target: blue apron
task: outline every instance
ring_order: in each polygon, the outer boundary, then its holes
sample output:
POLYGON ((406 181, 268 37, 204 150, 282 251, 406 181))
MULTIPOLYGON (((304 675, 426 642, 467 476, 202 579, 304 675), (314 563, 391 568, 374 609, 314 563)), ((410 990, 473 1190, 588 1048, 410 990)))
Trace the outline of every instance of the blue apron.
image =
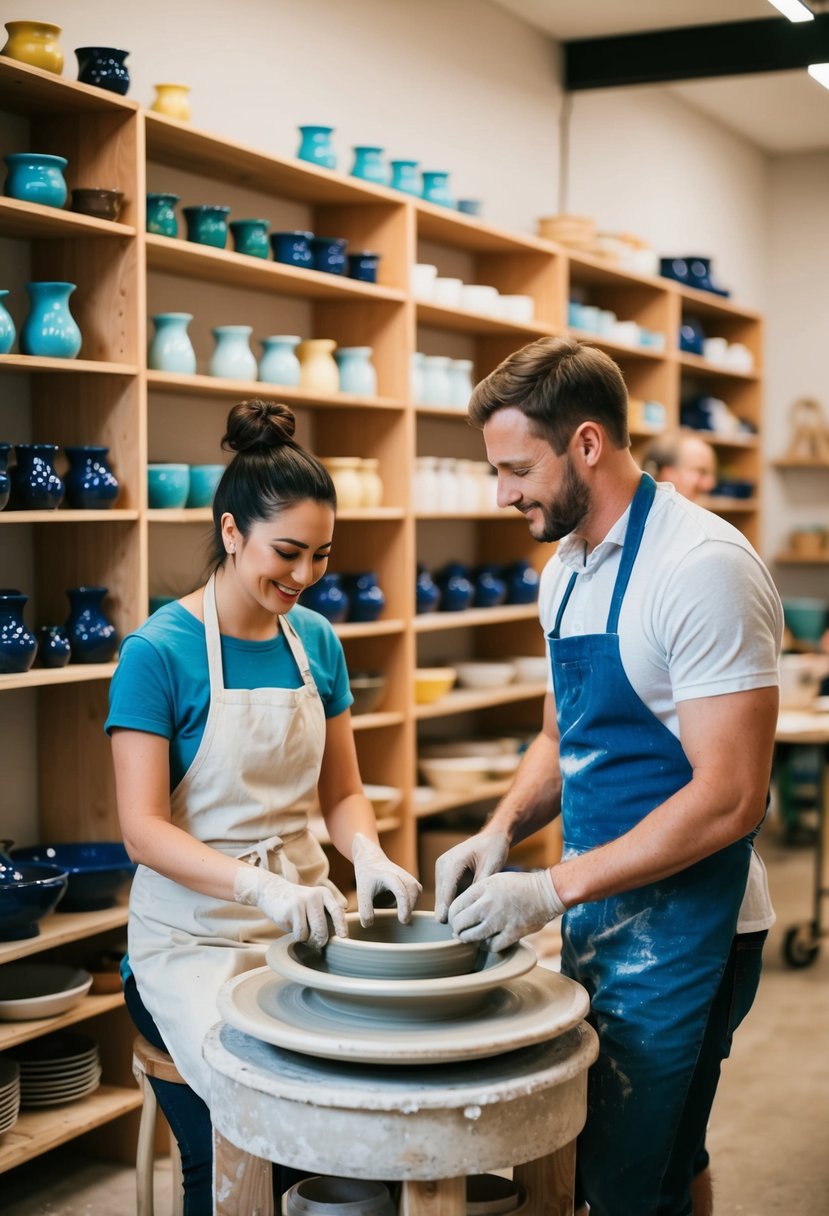
MULTIPOLYGON (((588 1119, 578 1147, 580 1179, 593 1216, 687 1216, 692 1162, 671 1162, 672 1147, 705 1030, 708 1013, 728 957, 747 880, 752 844, 750 835, 672 877, 620 895, 572 907, 564 917, 562 970, 588 989, 601 1056, 588 1075, 588 1119), (665 1197, 671 1193, 685 1196, 678 1204, 665 1197)), ((605 632, 561 638, 561 622, 578 574, 570 579, 549 638, 560 743, 564 858, 573 857, 620 837, 691 780, 692 770, 679 741, 639 698, 622 667, 618 629, 620 611, 654 497, 655 481, 644 474, 633 500, 605 632)))

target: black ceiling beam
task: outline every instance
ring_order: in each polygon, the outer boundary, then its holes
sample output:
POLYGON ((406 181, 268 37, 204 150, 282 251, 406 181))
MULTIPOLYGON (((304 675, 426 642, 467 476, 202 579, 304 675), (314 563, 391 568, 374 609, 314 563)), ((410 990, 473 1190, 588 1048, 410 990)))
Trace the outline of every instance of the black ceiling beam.
POLYGON ((829 14, 824 14, 807 23, 792 23, 784 18, 762 19, 563 42, 564 87, 568 92, 706 78, 801 69, 814 62, 829 62, 829 14))

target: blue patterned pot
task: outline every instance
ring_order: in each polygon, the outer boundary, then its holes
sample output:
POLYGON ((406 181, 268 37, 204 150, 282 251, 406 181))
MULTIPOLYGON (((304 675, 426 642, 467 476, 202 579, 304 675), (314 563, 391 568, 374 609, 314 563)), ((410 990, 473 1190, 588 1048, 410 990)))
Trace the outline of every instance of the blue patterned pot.
POLYGON ((7 354, 11 349, 16 336, 16 329, 12 318, 5 306, 3 302, 4 298, 10 294, 6 288, 0 291, 0 354, 7 354))
POLYGON ((441 593, 428 570, 423 565, 418 565, 416 583, 416 614, 427 614, 437 611, 441 601, 441 593))
POLYGON ((82 47, 75 50, 79 65, 78 80, 83 83, 105 89, 123 96, 129 91, 130 75, 125 63, 129 51, 107 47, 82 47))
POLYGON ((341 575, 334 573, 326 573, 315 583, 301 593, 301 604, 321 614, 332 624, 342 623, 346 618, 349 610, 349 598, 342 586, 341 575))
POLYGON ((4 509, 9 500, 11 488, 11 481, 8 469, 8 460, 11 449, 11 445, 7 443, 0 443, 0 510, 4 509))
POLYGON ((61 156, 29 152, 10 154, 3 157, 8 169, 4 190, 6 196, 32 203, 59 208, 65 205, 67 197, 67 186, 63 174, 68 162, 61 156))
POLYGON ((43 281, 26 284, 30 300, 30 311, 21 330, 20 339, 21 352, 28 355, 72 359, 78 356, 81 346, 81 333, 69 309, 68 298, 76 289, 75 284, 66 282, 43 281))
POLYGON ((376 621, 380 616, 385 605, 385 596, 377 580, 377 575, 373 572, 365 572, 347 576, 345 580, 345 589, 350 601, 348 620, 352 622, 367 623, 376 621))
POLYGON ((175 209, 176 204, 181 200, 179 195, 172 193, 147 193, 146 198, 146 232, 173 238, 178 237, 178 221, 175 209))
POLYGON ((116 653, 119 639, 115 627, 107 618, 102 607, 108 588, 91 586, 69 589, 66 593, 70 602, 70 613, 65 626, 70 644, 73 661, 83 663, 104 663, 112 659, 116 653))
POLYGON ((234 251, 244 255, 266 259, 269 255, 269 242, 268 237, 269 221, 265 219, 243 219, 230 222, 229 226, 233 241, 234 251))
POLYGON ((263 353, 258 366, 258 377, 260 381, 289 387, 299 386, 301 369, 295 350, 301 339, 295 335, 275 335, 260 339, 263 353))
POLYGON ((419 162, 412 160, 394 160, 390 161, 391 175, 390 186, 400 191, 417 197, 421 197, 422 187, 419 171, 419 162))
POLYGON ((20 444, 15 446, 16 463, 11 470, 11 487, 12 507, 17 510, 44 510, 57 509, 64 498, 64 483, 55 471, 53 461, 59 449, 55 444, 20 444))
POLYGON ((443 612, 463 611, 468 608, 472 602, 474 594, 474 587, 468 576, 467 569, 462 563, 449 563, 438 573, 436 581, 442 595, 440 607, 443 612))
POLYGON ((359 281, 374 283, 377 281, 377 272, 381 254, 365 251, 347 255, 348 271, 348 276, 359 281))
POLYGON ((104 509, 112 507, 118 495, 120 485, 107 463, 108 447, 94 445, 66 446, 64 450, 71 465, 65 478, 67 503, 70 507, 78 509, 104 509))
POLYGON ((307 268, 311 268, 313 264, 313 256, 310 243, 314 233, 298 230, 294 231, 272 233, 270 239, 274 260, 281 263, 307 268))
POLYGON ((188 241, 216 248, 224 249, 227 243, 228 227, 227 218, 230 212, 230 207, 221 205, 204 204, 185 207, 182 210, 185 218, 188 241))
POLYGON ((300 146, 297 153, 298 158, 324 168, 336 169, 336 155, 331 138, 335 128, 329 126, 311 125, 299 126, 301 137, 300 146))
POLYGON ((344 275, 346 271, 346 256, 347 240, 343 238, 315 237, 310 240, 313 262, 313 268, 320 271, 340 275, 344 275))
POLYGON ((357 146, 353 148, 354 160, 351 170, 351 175, 366 181, 382 185, 387 185, 389 179, 388 172, 382 158, 384 148, 373 146, 357 146))
POLYGON ((41 626, 38 632, 38 649, 37 654, 41 666, 52 669, 64 667, 71 659, 71 646, 63 626, 51 625, 41 626))
POLYGON ((505 580, 501 577, 499 568, 495 566, 484 566, 477 569, 474 576, 474 606, 478 608, 489 608, 501 605, 507 597, 507 585, 505 580))
POLYGON ((15 589, 0 589, 0 674, 17 674, 28 671, 33 664, 37 651, 37 642, 35 636, 27 629, 23 616, 23 610, 28 598, 15 589))

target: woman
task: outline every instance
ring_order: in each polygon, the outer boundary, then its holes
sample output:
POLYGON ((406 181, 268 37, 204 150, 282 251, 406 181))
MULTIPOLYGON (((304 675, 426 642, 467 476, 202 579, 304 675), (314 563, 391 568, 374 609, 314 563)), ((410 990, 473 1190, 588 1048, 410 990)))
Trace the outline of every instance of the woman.
POLYGON ((308 828, 306 809, 317 793, 332 842, 353 861, 361 920, 371 923, 373 896, 383 888, 395 896, 400 920, 409 919, 421 887, 414 878, 388 859, 378 844, 374 813, 362 789, 348 707, 352 701, 342 647, 327 620, 296 603, 301 593, 324 574, 331 550, 336 501, 334 487, 324 467, 293 440, 294 415, 283 405, 249 401, 232 408, 222 446, 235 452, 215 494, 213 572, 204 587, 161 609, 125 640, 111 688, 109 721, 121 828, 128 853, 140 864, 131 890, 125 994, 134 1021, 143 1035, 170 1052, 188 1087, 156 1083, 158 1097, 181 1147, 187 1216, 210 1211, 211 1147, 208 1071, 200 1053, 204 1034, 218 1019, 216 996, 224 980, 263 963, 266 947, 282 931, 321 947, 328 938, 327 913, 337 935, 345 935, 344 898, 328 880, 326 855, 308 828))

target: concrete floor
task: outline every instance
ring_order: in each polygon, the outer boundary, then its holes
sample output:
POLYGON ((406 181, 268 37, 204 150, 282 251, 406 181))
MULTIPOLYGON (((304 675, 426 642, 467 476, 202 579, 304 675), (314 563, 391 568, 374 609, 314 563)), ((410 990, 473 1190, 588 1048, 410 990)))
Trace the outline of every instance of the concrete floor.
MULTIPOLYGON (((782 846, 772 825, 764 829, 761 851, 768 867, 778 921, 770 936, 763 979, 756 1005, 736 1037, 732 1058, 726 1063, 709 1134, 717 1216, 820 1216, 829 1211, 829 1152, 826 1145, 829 1122, 829 944, 811 968, 797 971, 787 967, 781 959, 781 944, 786 928, 810 916, 813 856, 811 848, 782 846)), ((5 1216, 123 1216, 135 1210, 133 1171, 84 1160, 69 1145, 2 1177, 0 1208, 5 1216)), ((164 1216, 170 1211, 170 1174, 165 1160, 157 1171, 157 1211, 164 1216)))

